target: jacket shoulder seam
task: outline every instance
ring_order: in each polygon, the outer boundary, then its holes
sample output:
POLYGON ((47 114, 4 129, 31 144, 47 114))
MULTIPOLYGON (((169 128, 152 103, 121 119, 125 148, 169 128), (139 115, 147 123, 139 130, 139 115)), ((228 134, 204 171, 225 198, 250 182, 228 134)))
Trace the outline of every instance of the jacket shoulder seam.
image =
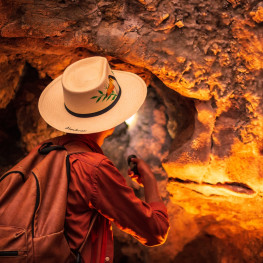
MULTIPOLYGON (((88 158, 87 160, 83 160, 82 158, 80 159, 76 157, 75 158, 74 162, 75 161, 79 161, 79 162, 87 164, 92 166, 98 168, 103 160, 107 159, 107 157, 101 154, 97 153, 98 154, 102 156, 100 161, 99 159, 96 163, 93 162, 89 162, 88 158)), ((74 155, 73 153, 71 156, 74 155)))

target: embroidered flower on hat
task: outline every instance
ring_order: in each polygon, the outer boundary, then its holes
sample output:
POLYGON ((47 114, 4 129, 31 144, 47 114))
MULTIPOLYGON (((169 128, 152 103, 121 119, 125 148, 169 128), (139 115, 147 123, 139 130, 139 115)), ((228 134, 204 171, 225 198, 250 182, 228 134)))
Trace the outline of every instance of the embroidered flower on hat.
POLYGON ((114 89, 116 84, 116 80, 114 76, 109 75, 108 78, 108 84, 105 88, 106 90, 105 94, 103 91, 99 90, 98 91, 99 94, 96 96, 91 97, 91 99, 96 99, 96 103, 100 101, 102 101, 102 102, 106 100, 107 101, 111 98, 112 101, 116 99, 117 95, 114 89))

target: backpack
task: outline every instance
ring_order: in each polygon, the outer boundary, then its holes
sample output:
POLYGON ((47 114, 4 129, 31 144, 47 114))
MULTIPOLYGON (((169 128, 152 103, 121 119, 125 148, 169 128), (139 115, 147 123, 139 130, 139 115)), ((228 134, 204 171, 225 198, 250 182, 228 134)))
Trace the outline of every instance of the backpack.
MULTIPOLYGON (((65 146, 52 144, 59 141, 55 138, 35 148, 22 160, 7 172, 0 177, 0 262, 3 263, 41 263, 62 263, 80 262, 80 251, 75 255, 70 249, 64 233, 64 225, 66 212, 67 196, 68 188, 70 177, 70 168, 69 157, 72 153, 91 151, 85 144, 80 142, 65 146)), ((81 251, 82 249, 96 217, 94 217, 87 235, 81 247, 81 251)))

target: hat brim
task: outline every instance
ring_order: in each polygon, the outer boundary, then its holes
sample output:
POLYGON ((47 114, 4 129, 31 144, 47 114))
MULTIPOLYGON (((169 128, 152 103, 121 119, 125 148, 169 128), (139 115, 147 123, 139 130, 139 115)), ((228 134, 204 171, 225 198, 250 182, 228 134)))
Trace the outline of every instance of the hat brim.
POLYGON ((61 79, 62 75, 53 80, 45 89, 40 96, 38 105, 40 114, 47 123, 58 130, 68 133, 87 134, 98 132, 110 129, 120 124, 137 112, 145 100, 147 93, 147 87, 144 81, 136 74, 124 71, 113 70, 115 76, 121 88, 121 95, 119 100, 113 108, 106 112, 98 116, 85 118, 72 116, 65 108, 64 103, 63 89, 61 79))

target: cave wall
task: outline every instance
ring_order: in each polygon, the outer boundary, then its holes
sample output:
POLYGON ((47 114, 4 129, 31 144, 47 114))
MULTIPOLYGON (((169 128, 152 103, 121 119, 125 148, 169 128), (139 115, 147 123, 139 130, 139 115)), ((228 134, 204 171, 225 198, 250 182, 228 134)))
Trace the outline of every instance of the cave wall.
MULTIPOLYGON (((0 5, 0 70, 2 77, 0 81, 0 114, 1 170, 5 170, 41 141, 62 134, 49 127, 40 117, 37 110, 37 99, 40 93, 49 82, 62 73, 66 66, 79 59, 94 55, 102 55, 108 58, 113 68, 132 71, 142 76, 150 87, 149 97, 140 115, 146 114, 145 119, 138 122, 133 133, 123 126, 118 128, 121 143, 128 148, 118 148, 127 155, 129 148, 139 152, 153 165, 163 197, 167 204, 172 226, 166 244, 161 247, 146 249, 116 230, 117 246, 121 252, 115 261, 153 262, 263 262, 262 248, 263 144, 263 123, 262 42, 263 2, 254 0, 202 1, 134 0, 102 1, 84 0, 37 1, 29 0, 1 0, 0 5), (147 142, 148 148, 143 152, 143 145, 147 142), (151 133, 143 133, 151 126, 151 133)), ((105 151, 125 174, 125 160, 111 154, 109 141, 105 151)), ((141 190, 132 185, 140 196, 141 190)))

